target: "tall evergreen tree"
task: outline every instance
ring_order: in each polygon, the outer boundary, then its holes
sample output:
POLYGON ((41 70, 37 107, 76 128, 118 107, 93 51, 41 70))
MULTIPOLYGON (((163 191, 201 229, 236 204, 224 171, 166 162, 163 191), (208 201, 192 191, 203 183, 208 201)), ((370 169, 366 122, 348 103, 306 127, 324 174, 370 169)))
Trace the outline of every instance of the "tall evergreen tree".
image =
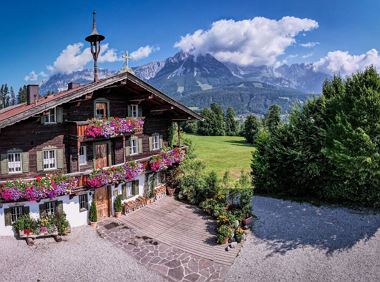
POLYGON ((253 144, 255 141, 260 128, 258 119, 253 115, 248 115, 244 123, 244 136, 248 143, 249 143, 253 144))
POLYGON ((27 99, 26 100, 27 92, 27 87, 28 86, 24 85, 21 87, 20 88, 18 92, 17 99, 18 97, 18 103, 25 103, 27 99))
POLYGON ((237 120, 235 119, 236 117, 234 110, 230 107, 227 110, 225 119, 226 131, 226 135, 230 136, 234 136, 238 134, 238 129, 239 125, 237 120))
POLYGON ((280 118, 281 111, 281 107, 276 104, 270 106, 265 116, 265 125, 268 129, 269 132, 272 133, 276 130, 281 121, 281 116, 280 118))
POLYGON ((10 87, 10 105, 16 105, 17 103, 15 92, 14 93, 13 87, 10 87))
POLYGON ((223 110, 220 106, 219 104, 213 103, 210 108, 213 113, 213 134, 211 135, 217 136, 221 136, 225 135, 225 127, 224 114, 223 110))

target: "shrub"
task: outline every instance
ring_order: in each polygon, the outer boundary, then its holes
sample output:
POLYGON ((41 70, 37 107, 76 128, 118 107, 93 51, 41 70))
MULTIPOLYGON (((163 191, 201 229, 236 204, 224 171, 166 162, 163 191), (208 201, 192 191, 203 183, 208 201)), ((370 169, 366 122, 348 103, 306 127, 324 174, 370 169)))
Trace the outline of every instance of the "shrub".
POLYGON ((65 213, 59 214, 59 213, 55 215, 55 224, 57 228, 58 233, 59 235, 63 235, 66 234, 67 228, 69 227, 69 223, 66 218, 66 214, 65 213))
POLYGON ((94 199, 93 199, 90 207, 89 216, 89 221, 92 222, 97 222, 97 209, 96 204, 94 199))
POLYGON ((122 202, 121 195, 120 195, 116 196, 116 197, 114 201, 114 208, 115 212, 121 212, 122 210, 122 202))

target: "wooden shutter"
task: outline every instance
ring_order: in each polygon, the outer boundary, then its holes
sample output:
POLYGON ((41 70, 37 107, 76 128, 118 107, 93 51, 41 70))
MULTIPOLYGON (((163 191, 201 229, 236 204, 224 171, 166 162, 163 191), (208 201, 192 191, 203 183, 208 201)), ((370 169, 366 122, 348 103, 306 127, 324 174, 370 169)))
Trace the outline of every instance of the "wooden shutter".
POLYGON ((1 154, 0 159, 1 157, 1 170, 0 168, 1 174, 7 174, 9 173, 8 166, 8 154, 1 154))
POLYGON ((29 172, 29 153, 27 152, 23 152, 25 153, 21 153, 22 161, 22 172, 26 173, 29 172))
POLYGON ((61 107, 57 107, 56 110, 56 115, 57 123, 62 123, 63 121, 63 108, 61 107))
POLYGON ((138 152, 139 154, 143 153, 143 141, 142 143, 143 139, 141 138, 139 138, 138 141, 138 152))
POLYGON ((40 204, 39 207, 40 218, 46 217, 46 204, 44 203, 42 204, 40 204))
POLYGON ((8 209, 4 209, 5 227, 6 226, 11 226, 12 224, 12 209, 10 208, 6 208, 8 209))
POLYGON ((63 213, 63 202, 61 201, 56 201, 56 207, 55 207, 56 209, 56 213, 60 215, 64 214, 63 213))
POLYGON ((37 151, 36 153, 37 167, 37 171, 42 171, 43 169, 43 151, 37 151))
POLYGON ((89 195, 85 194, 83 196, 85 200, 85 204, 84 207, 87 211, 88 209, 88 196, 89 195))
POLYGON ((23 206, 23 215, 28 215, 30 212, 30 208, 27 206, 23 206))
POLYGON ((60 169, 64 168, 64 150, 62 149, 56 149, 57 159, 57 168, 60 169))
POLYGON ((153 149, 153 137, 149 137, 149 150, 152 151, 153 149))
POLYGON ((159 137, 159 141, 160 143, 159 144, 161 150, 163 147, 163 135, 160 134, 159 137))
POLYGON ((142 109, 141 105, 136 106, 138 107, 138 117, 142 117, 142 109))
POLYGON ((130 139, 127 139, 125 143, 125 156, 129 156, 130 154, 130 141, 131 143, 130 139))
POLYGON ((131 117, 132 116, 132 112, 131 105, 129 105, 127 106, 128 110, 128 117, 131 117))

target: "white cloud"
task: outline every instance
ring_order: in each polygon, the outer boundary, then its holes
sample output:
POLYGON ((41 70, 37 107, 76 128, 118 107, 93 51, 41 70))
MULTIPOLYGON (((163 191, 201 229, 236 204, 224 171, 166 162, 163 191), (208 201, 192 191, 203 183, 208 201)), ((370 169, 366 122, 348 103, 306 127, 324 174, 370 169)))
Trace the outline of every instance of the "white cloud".
POLYGON ((274 20, 262 17, 256 17, 252 19, 239 21, 231 20, 220 20, 213 23, 210 29, 206 30, 200 29, 181 38, 174 46, 186 52, 199 53, 203 54, 210 53, 218 59, 225 62, 230 62, 242 65, 272 65, 276 64, 278 56, 284 54, 286 48, 295 43, 295 38, 298 34, 318 28, 318 23, 312 19, 291 17, 284 17, 279 20, 274 20))
POLYGON ((38 73, 37 74, 34 70, 32 71, 24 77, 25 82, 26 81, 30 81, 31 82, 36 81, 40 79, 44 79, 48 77, 48 75, 44 72, 43 71, 38 73))
POLYGON ((130 58, 133 60, 139 60, 147 57, 152 53, 159 50, 159 47, 157 47, 146 45, 146 46, 138 48, 138 49, 134 51, 130 54, 130 58))
POLYGON ((302 58, 305 59, 313 56, 313 53, 309 53, 302 55, 302 58))
POLYGON ((315 70, 323 71, 328 73, 335 74, 339 74, 344 76, 349 75, 355 72, 363 70, 368 66, 373 65, 376 67, 380 67, 380 58, 377 49, 372 49, 365 53, 357 55, 352 55, 348 53, 350 52, 337 50, 337 51, 328 52, 327 56, 322 58, 313 64, 315 70))
MULTIPOLYGON (((62 73, 71 73, 75 71, 83 70, 86 65, 92 60, 92 56, 89 47, 83 49, 83 43, 76 43, 72 44, 69 44, 60 54, 54 62, 53 65, 48 66, 47 68, 50 72, 55 73, 59 72, 62 73)), ((101 50, 99 55, 98 62, 115 62, 122 60, 117 55, 116 50, 110 49, 108 44, 103 44, 105 45, 101 45, 101 50)))
POLYGON ((319 42, 307 42, 305 43, 301 43, 300 46, 307 48, 312 48, 320 44, 319 42))

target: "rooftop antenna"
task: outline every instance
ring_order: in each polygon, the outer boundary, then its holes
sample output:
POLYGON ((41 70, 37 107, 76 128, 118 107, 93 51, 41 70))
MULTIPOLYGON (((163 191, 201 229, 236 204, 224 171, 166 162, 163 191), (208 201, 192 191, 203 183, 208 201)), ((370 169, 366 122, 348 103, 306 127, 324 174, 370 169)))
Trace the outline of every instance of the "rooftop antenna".
POLYGON ((97 61, 100 51, 100 42, 104 40, 106 36, 99 34, 96 28, 96 13, 94 10, 93 15, 93 22, 92 31, 90 35, 85 38, 86 41, 90 42, 91 48, 90 48, 92 56, 93 56, 94 64, 94 82, 98 81, 99 79, 98 74, 98 70, 97 61))

